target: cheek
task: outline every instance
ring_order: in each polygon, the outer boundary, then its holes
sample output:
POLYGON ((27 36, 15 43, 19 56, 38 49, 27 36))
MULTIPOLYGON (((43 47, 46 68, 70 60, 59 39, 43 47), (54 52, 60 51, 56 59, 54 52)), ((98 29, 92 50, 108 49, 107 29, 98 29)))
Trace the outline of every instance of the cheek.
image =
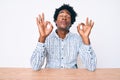
POLYGON ((71 24, 71 19, 66 20, 71 24))
POLYGON ((60 24, 59 20, 57 20, 55 21, 56 25, 60 25, 60 24))

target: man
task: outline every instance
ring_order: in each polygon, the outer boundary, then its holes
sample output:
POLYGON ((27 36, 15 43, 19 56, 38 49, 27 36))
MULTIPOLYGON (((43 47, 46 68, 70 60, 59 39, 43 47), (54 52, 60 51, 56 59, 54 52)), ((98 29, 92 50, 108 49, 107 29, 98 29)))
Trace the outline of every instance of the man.
POLYGON ((53 28, 52 24, 48 21, 45 21, 44 18, 44 14, 40 15, 36 19, 37 24, 40 36, 38 40, 37 46, 33 53, 32 57, 31 58, 31 64, 33 69, 36 70, 40 70, 44 62, 46 56, 46 68, 77 68, 77 59, 79 53, 80 55, 80 57, 83 63, 88 70, 93 71, 96 69, 96 56, 90 44, 90 41, 89 36, 92 28, 94 24, 95 23, 91 20, 89 21, 88 17, 86 20, 86 24, 82 23, 78 24, 77 28, 79 35, 71 33, 69 30, 72 25, 76 20, 77 19, 75 19, 77 15, 73 8, 67 4, 65 4, 63 5, 57 9, 56 10, 54 16, 54 21, 57 27, 57 29, 56 30, 52 32, 53 28), (50 27, 47 27, 48 26, 50 27))

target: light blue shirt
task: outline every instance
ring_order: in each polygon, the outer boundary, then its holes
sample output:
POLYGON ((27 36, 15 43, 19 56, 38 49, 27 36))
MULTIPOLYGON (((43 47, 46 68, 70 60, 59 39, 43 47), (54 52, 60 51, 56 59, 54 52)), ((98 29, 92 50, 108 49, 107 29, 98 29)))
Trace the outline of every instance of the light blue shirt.
POLYGON ((49 68, 77 68, 77 60, 78 54, 79 54, 83 64, 84 64, 85 68, 86 68, 91 71, 94 71, 96 68, 96 56, 91 46, 92 45, 87 45, 83 44, 82 40, 80 36, 74 33, 69 32, 64 39, 59 38, 55 31, 51 33, 46 39, 45 43, 42 43, 38 42, 36 47, 31 57, 31 65, 34 70, 40 70, 44 62, 46 56, 46 66, 44 67, 49 68))

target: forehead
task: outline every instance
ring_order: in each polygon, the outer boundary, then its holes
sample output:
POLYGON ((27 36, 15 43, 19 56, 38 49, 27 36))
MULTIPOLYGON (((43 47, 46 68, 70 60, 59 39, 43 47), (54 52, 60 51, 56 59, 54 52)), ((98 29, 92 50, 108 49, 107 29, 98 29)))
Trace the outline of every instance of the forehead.
POLYGON ((66 9, 64 9, 60 11, 59 14, 62 13, 66 13, 70 15, 72 14, 66 9))

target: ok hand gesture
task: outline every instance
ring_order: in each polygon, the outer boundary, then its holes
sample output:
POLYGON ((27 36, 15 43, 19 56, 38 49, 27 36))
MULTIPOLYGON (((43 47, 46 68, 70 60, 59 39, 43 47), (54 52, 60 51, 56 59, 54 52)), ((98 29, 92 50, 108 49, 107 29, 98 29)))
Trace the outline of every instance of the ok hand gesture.
POLYGON ((39 38, 39 42, 45 42, 46 37, 52 32, 53 28, 52 24, 48 21, 44 21, 44 13, 41 14, 43 15, 38 15, 40 16, 36 18, 36 20, 39 32, 40 36, 39 38), (51 26, 49 28, 46 26, 51 26))
POLYGON ((86 44, 90 44, 89 36, 92 28, 94 24, 94 21, 93 23, 91 19, 90 22, 88 18, 86 18, 86 24, 82 23, 78 24, 77 28, 78 32, 81 36, 84 43, 86 44))

